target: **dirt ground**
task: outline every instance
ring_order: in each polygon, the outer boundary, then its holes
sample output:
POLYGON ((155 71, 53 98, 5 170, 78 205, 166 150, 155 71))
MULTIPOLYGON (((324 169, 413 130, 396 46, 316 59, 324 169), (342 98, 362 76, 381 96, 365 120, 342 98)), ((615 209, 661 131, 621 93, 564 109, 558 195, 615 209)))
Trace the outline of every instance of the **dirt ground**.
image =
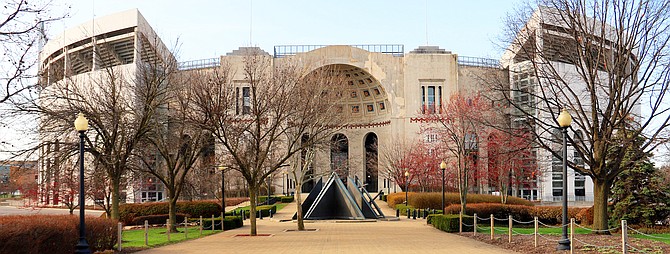
MULTIPOLYGON (((461 233, 460 235, 472 238, 521 253, 536 254, 564 254, 569 252, 556 250, 557 243, 560 238, 558 235, 543 235, 538 237, 538 246, 534 248, 534 237, 531 235, 514 235, 510 244, 507 236, 495 235, 495 239, 491 240, 489 234, 483 234, 479 233, 475 236, 470 232, 468 233, 461 233)), ((622 253, 621 235, 614 234, 612 235, 603 235, 588 234, 584 235, 575 235, 574 253, 622 253)), ((670 253, 670 245, 657 241, 628 237, 628 253, 670 253)))

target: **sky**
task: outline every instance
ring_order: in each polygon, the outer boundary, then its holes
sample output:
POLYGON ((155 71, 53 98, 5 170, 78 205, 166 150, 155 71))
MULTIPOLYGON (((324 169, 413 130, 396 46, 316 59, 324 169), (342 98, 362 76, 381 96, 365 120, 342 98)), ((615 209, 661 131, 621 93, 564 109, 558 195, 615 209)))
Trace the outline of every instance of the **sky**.
POLYGON ((129 0, 56 0, 56 11, 69 5, 70 18, 50 24, 48 33, 53 37, 67 28, 71 28, 95 18, 134 8, 138 9, 168 47, 178 45, 178 59, 182 61, 217 57, 242 46, 257 46, 272 54, 274 45, 341 45, 364 44, 404 44, 405 53, 422 45, 435 45, 462 56, 486 57, 498 59, 503 51, 501 46, 495 43, 502 34, 504 18, 508 12, 513 12, 516 6, 522 4, 523 0, 472 0, 468 1, 438 0, 401 1, 397 0, 369 0, 361 1, 343 0, 333 1, 311 0, 236 0, 205 1, 129 0))

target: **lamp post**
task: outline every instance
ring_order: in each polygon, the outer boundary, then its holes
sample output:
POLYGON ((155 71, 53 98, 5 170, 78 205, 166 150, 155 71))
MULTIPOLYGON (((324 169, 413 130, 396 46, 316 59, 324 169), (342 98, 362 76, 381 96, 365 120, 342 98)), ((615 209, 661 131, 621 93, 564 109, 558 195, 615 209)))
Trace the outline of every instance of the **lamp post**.
POLYGON ((221 198, 222 212, 225 216, 225 206, 226 208, 225 201, 225 166, 218 166, 218 168, 221 172, 221 177, 222 175, 221 182, 221 198))
POLYGON ((405 175, 406 180, 406 184, 405 189, 406 195, 405 204, 408 205, 409 205, 408 200, 408 190, 409 178, 409 174, 408 169, 405 169, 404 175, 405 175))
POLYGON ((563 179, 562 192, 562 238, 558 243, 557 250, 570 250, 570 241, 567 234, 568 215, 567 188, 567 130, 570 125, 572 121, 572 118, 568 111, 564 108, 559 115, 557 120, 562 131, 563 138, 562 163, 562 175, 563 179))
POLYGON ((442 205, 441 210, 443 215, 445 212, 445 174, 445 170, 447 166, 445 162, 446 161, 442 161, 439 166, 442 172, 442 199, 441 197, 442 205))
POLYGON ((74 122, 75 129, 79 132, 80 141, 79 148, 79 154, 80 152, 79 161, 79 182, 80 180, 79 188, 79 205, 80 215, 79 240, 77 244, 75 253, 91 253, 89 246, 85 237, 85 206, 84 183, 84 140, 86 136, 85 133, 88 129, 88 120, 84 117, 83 113, 79 113, 78 117, 74 122))

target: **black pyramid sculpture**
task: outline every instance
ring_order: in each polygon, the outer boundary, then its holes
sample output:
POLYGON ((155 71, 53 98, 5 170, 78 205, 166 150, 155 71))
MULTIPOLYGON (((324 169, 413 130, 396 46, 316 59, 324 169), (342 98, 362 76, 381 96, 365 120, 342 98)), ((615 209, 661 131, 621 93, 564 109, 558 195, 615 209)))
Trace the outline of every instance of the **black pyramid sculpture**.
MULTIPOLYGON (((332 173, 329 179, 324 183, 320 179, 302 204, 302 208, 304 215, 304 219, 311 220, 336 219, 350 219, 354 220, 373 219, 384 217, 381 212, 377 213, 372 209, 371 202, 376 207, 373 200, 367 201, 364 197, 360 189, 356 184, 353 179, 349 178, 346 187, 336 173, 332 173)), ((297 213, 293 218, 297 219, 297 213)))

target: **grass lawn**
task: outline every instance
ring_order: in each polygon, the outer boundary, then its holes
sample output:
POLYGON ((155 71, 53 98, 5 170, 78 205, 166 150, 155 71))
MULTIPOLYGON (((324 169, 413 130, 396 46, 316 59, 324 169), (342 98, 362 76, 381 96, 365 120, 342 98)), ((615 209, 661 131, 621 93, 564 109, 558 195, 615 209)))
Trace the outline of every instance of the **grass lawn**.
MULTIPOLYGON (((293 203, 277 203, 273 205, 277 206, 276 207, 277 212, 278 211, 282 209, 288 205, 293 203)), ((250 210, 250 206, 246 206, 242 207, 239 207, 233 210, 235 211, 235 212, 239 214, 239 211, 242 210, 250 210)), ((295 205, 294 203, 293 205, 295 205)))
POLYGON ((655 237, 652 237, 639 234, 631 234, 631 232, 629 229, 629 237, 652 240, 657 241, 663 242, 667 244, 670 244, 670 233, 658 234, 649 234, 655 237))
MULTIPOLYGON (((170 242, 167 241, 166 228, 150 228, 148 236, 148 246, 145 245, 144 236, 144 229, 130 230, 124 230, 122 238, 122 247, 126 248, 129 247, 154 247, 183 241, 187 240, 184 231, 184 227, 179 228, 180 233, 170 233, 170 242)), ((188 239, 194 239, 199 238, 199 227, 195 226, 188 227, 188 239)), ((221 232, 221 230, 203 230, 202 233, 203 236, 221 232)))

